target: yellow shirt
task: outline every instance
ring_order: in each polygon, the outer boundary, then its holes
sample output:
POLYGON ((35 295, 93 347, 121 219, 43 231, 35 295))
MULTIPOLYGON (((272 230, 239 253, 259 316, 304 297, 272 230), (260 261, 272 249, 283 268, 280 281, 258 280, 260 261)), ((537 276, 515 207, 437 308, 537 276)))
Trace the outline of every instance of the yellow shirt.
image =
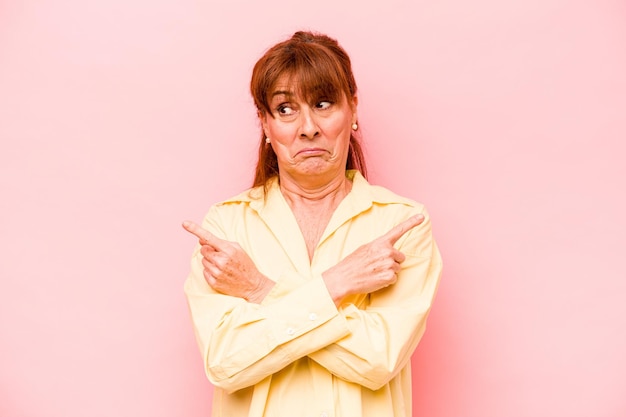
POLYGON ((411 389, 410 358, 423 333, 441 272, 441 259, 431 233, 431 223, 423 205, 398 196, 381 187, 370 185, 357 171, 348 171, 347 176, 353 180, 353 188, 334 212, 310 262, 305 243, 296 221, 274 178, 264 200, 262 188, 255 188, 212 207, 203 222, 203 227, 222 239, 238 242, 261 272, 277 283, 261 304, 250 303, 243 299, 218 293, 207 284, 203 276, 199 246, 194 252, 190 274, 184 284, 195 332, 208 378, 215 387, 212 417, 411 417, 411 389), (393 226, 419 212, 425 215, 425 221, 400 238, 396 245, 406 256, 396 284, 373 293, 347 297, 337 309, 320 275, 359 247, 388 232, 393 226))

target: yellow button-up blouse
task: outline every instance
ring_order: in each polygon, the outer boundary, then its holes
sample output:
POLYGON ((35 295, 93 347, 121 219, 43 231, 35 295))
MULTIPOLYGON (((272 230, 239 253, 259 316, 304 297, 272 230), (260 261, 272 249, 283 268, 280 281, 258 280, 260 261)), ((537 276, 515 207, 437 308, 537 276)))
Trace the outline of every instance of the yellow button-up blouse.
POLYGON ((370 185, 357 171, 348 171, 346 175, 353 181, 352 189, 333 214, 311 260, 297 222, 274 179, 264 197, 262 188, 252 189, 212 207, 203 221, 203 227, 222 239, 238 242, 255 263, 260 272, 277 283, 260 305, 213 291, 203 277, 199 246, 195 250, 185 287, 195 332, 208 378, 215 387, 213 402, 213 417, 411 417, 411 389, 410 358, 423 333, 441 273, 442 262, 431 233, 431 223, 423 205, 397 195, 382 187, 370 185), (402 236, 395 245, 406 255, 396 284, 373 293, 347 297, 337 309, 320 275, 359 247, 388 232, 393 226, 418 213, 426 215, 424 222, 402 236))

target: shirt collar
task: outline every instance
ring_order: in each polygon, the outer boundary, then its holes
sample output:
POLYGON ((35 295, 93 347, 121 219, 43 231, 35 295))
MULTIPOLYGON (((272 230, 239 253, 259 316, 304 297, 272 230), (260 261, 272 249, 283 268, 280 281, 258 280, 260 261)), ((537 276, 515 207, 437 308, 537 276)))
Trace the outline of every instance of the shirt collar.
MULTIPOLYGON (((346 177, 353 181, 352 190, 345 199, 349 199, 354 207, 360 207, 365 210, 375 204, 393 204, 395 203, 412 205, 412 201, 398 195, 380 186, 370 185, 358 170, 346 170, 346 177)), ((267 194, 264 195, 263 186, 254 187, 220 203, 220 204, 237 203, 249 203, 252 208, 259 212, 272 201, 278 199, 284 199, 280 190, 278 182, 278 177, 274 177, 269 180, 267 187, 267 194)))
MULTIPOLYGON (((295 265, 304 268, 310 265, 304 240, 292 238, 301 233, 292 210, 282 194, 276 177, 271 179, 267 186, 266 194, 262 186, 253 188, 219 204, 223 205, 232 204, 245 204, 257 213, 260 218, 284 246, 291 245, 299 245, 300 249, 291 251, 290 257, 295 265)), ((345 223, 376 205, 393 204, 411 204, 410 200, 405 199, 382 187, 370 185, 360 172, 353 170, 348 170, 345 175, 352 180, 352 188, 350 192, 341 202, 332 215, 328 224, 318 244, 320 245, 345 223)))

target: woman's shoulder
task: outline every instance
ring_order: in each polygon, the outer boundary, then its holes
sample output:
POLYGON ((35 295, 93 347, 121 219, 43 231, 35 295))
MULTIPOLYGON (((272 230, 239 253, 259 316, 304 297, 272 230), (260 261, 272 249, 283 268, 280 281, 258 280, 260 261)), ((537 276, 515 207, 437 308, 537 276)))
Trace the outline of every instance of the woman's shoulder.
POLYGON ((371 199, 372 204, 379 205, 399 205, 414 209, 411 211, 416 211, 421 212, 424 208, 423 204, 409 197, 403 196, 382 185, 377 185, 369 183, 362 175, 356 174, 353 179, 354 189, 356 192, 362 195, 367 195, 367 198, 371 199))
POLYGON ((272 177, 266 185, 255 186, 247 189, 229 198, 218 202, 212 206, 216 207, 243 204, 254 204, 263 203, 266 199, 270 191, 275 187, 276 179, 272 177))
POLYGON ((274 186, 272 181, 265 186, 258 186, 247 189, 229 198, 214 203, 208 210, 207 217, 221 218, 224 220, 228 219, 235 220, 239 220, 244 216, 248 214, 252 211, 260 212, 267 203, 268 195, 271 194, 274 186))
POLYGON ((232 204, 245 203, 250 203, 256 201, 263 200, 264 196, 264 190, 262 185, 257 187, 253 187, 241 192, 240 193, 222 201, 216 203, 215 206, 220 206, 232 204))
POLYGON ((258 210, 257 206, 262 205, 264 192, 262 187, 252 187, 233 196, 224 200, 218 201, 210 206, 203 219, 203 226, 215 234, 222 238, 227 238, 232 235, 232 231, 240 227, 242 223, 242 219, 247 218, 253 210, 258 210))
POLYGON ((394 204, 400 204, 417 208, 423 208, 423 204, 411 198, 400 195, 393 191, 383 186, 377 185, 371 185, 372 192, 373 202, 379 203, 394 204))

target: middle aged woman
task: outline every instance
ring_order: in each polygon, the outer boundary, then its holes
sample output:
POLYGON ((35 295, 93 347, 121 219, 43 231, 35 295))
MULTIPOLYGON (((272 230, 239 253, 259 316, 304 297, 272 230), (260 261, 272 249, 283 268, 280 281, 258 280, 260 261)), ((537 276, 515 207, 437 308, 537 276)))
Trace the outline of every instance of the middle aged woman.
POLYGON ((297 32, 289 39, 270 48, 254 67, 251 88, 262 129, 254 187, 211 208, 201 226, 186 221, 183 226, 200 239, 192 259, 192 270, 184 286, 207 377, 216 388, 213 397, 213 417, 386 416, 412 416, 410 358, 423 333, 441 271, 441 259, 431 234, 430 220, 423 205, 397 195, 384 188, 370 185, 365 178, 365 163, 357 137, 357 89, 348 56, 335 40, 320 34, 297 32))

